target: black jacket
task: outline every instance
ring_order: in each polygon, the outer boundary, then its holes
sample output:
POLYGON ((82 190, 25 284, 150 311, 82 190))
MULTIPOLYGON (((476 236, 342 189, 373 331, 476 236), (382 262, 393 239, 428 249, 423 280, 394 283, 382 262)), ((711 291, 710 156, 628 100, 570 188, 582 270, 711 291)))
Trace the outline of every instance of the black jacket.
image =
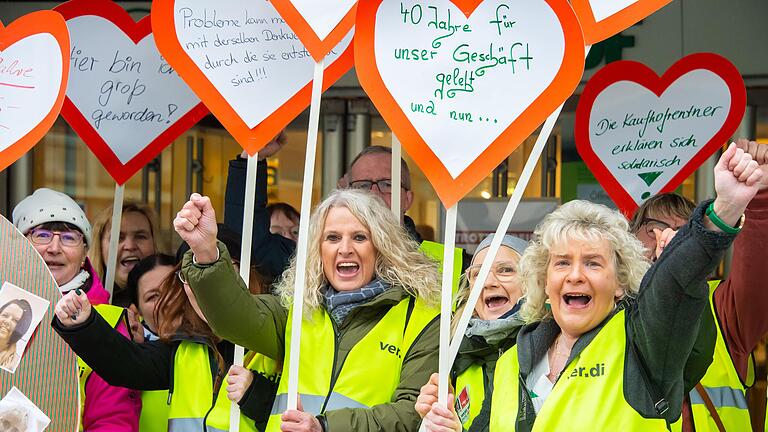
MULTIPOLYGON (((94 308, 86 321, 80 325, 68 328, 64 328, 56 316, 51 323, 52 327, 83 361, 111 385, 144 391, 159 390, 169 390, 170 395, 169 402, 173 395, 173 374, 175 354, 183 338, 167 343, 160 341, 153 341, 140 344, 131 341, 112 328, 94 308)), ((260 374, 254 374, 254 380, 239 403, 242 413, 252 419, 258 424, 267 422, 278 385, 260 374)), ((215 381, 221 383, 233 360, 234 350, 231 343, 225 341, 218 344, 217 349, 224 359, 226 369, 220 370, 212 347, 209 348, 212 375, 215 381)), ((214 388, 214 401, 219 390, 214 388)))

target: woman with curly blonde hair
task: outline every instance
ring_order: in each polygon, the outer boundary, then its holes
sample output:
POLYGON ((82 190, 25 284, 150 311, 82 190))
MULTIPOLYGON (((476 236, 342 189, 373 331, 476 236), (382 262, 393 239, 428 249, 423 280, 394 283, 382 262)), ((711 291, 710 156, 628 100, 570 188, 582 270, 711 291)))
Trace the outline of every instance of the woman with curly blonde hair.
MULTIPOLYGON (((756 162, 732 145, 722 156, 715 169, 716 199, 703 202, 668 244, 652 268, 643 256, 643 245, 629 233, 628 221, 618 212, 586 201, 571 201, 547 216, 534 233, 533 245, 527 249, 521 261, 521 280, 527 297, 520 314, 528 324, 519 331, 516 345, 503 354, 497 362, 490 411, 490 431, 566 431, 587 430, 665 431, 680 418, 684 395, 708 369, 715 341, 714 332, 698 332, 708 305, 709 288, 706 281, 739 231, 742 213, 757 191, 762 174, 756 162), (711 355, 693 354, 695 346, 711 355)), ((430 430, 461 430, 447 410, 437 406, 430 413, 440 418, 430 430)))
MULTIPOLYGON (((355 190, 333 191, 315 210, 309 228, 299 378, 300 410, 286 410, 288 372, 282 374, 274 407, 266 430, 343 431, 416 430, 420 421, 414 405, 420 387, 437 368, 439 327, 437 305, 440 287, 436 263, 426 258, 381 201, 368 193, 355 190)), ((178 234, 192 247, 184 259, 183 271, 208 322, 218 335, 288 365, 290 351, 291 311, 296 269, 295 258, 276 287, 276 295, 249 295, 231 265, 228 250, 215 242, 215 215, 208 199, 194 194, 173 222, 178 234)))

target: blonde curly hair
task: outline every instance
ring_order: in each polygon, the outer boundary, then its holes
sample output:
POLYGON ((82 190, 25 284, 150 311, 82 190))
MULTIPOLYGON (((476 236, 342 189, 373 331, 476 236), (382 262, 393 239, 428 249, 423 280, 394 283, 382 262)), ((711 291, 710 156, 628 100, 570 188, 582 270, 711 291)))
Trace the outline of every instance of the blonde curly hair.
MULTIPOLYGON (((419 244, 412 239, 381 200, 368 192, 350 189, 333 190, 328 197, 318 205, 310 220, 306 270, 306 283, 304 297, 305 312, 310 313, 322 305, 322 295, 321 290, 328 282, 323 271, 320 248, 326 218, 331 208, 338 207, 345 207, 370 231, 372 243, 376 251, 375 277, 393 286, 401 286, 411 295, 420 298, 431 305, 436 305, 440 297, 440 280, 437 263, 424 255, 419 249, 419 244)), ((283 273, 275 288, 276 292, 285 308, 292 306, 296 271, 296 256, 294 255, 289 266, 283 273)))
POLYGON ((636 296, 639 291, 640 283, 650 264, 645 257, 643 244, 629 232, 629 223, 622 214, 605 206, 576 199, 565 204, 552 213, 546 216, 535 230, 532 245, 528 247, 520 262, 520 276, 526 300, 521 309, 521 317, 528 323, 539 321, 552 316, 545 306, 547 296, 545 289, 550 258, 550 250, 554 245, 573 240, 593 242, 603 240, 607 241, 611 250, 618 285, 624 289, 626 296, 636 296))

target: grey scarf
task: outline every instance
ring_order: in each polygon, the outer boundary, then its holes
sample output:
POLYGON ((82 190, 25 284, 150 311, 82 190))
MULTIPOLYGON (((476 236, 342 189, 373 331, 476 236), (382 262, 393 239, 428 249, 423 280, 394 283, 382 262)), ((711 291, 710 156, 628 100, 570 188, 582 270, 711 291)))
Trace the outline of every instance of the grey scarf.
POLYGON ((494 346, 506 338, 512 333, 524 325, 523 321, 519 316, 517 312, 508 317, 489 321, 476 318, 472 318, 469 323, 465 333, 466 337, 479 336, 485 339, 488 344, 494 346))
POLYGON ((390 285, 378 279, 373 279, 372 281, 358 290, 346 292, 339 292, 329 285, 327 285, 323 294, 325 298, 326 310, 337 325, 342 323, 345 318, 356 308, 376 297, 388 289, 390 285))

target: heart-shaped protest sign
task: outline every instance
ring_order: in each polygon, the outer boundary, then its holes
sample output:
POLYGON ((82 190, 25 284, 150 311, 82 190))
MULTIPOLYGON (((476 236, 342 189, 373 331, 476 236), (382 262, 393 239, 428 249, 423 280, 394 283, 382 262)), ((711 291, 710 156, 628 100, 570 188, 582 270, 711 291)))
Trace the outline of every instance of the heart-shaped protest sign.
POLYGON ((355 37, 356 67, 361 84, 401 142, 428 178, 445 206, 452 206, 480 182, 572 94, 582 75, 584 63, 584 43, 576 17, 566 0, 463 1, 460 8, 449 0, 414 1, 373 0, 359 3, 355 37))
MULTIPOLYGON (((207 0, 155 0, 152 6, 152 24, 159 49, 168 61, 197 94, 230 133, 249 154, 254 154, 270 141, 310 104, 315 61, 269 1, 225 0, 214 2, 207 0)), ((327 57, 323 85, 325 90, 353 66, 351 31, 327 57)))
POLYGON ((0 172, 17 160, 36 144, 47 132, 55 121, 63 104, 68 75, 69 61, 69 37, 64 19, 58 13, 50 11, 40 11, 23 16, 6 27, 0 23, 0 133, 0 172))
POLYGON ((62 115, 89 147, 118 184, 123 184, 171 143, 208 113, 207 109, 159 53, 152 35, 150 16, 135 22, 123 8, 109 0, 73 0, 55 8, 67 21, 72 45, 70 78, 62 115))
POLYGON ((571 3, 581 23, 586 44, 591 45, 606 39, 630 27, 650 15, 672 1, 670 0, 572 0, 571 3))
POLYGON ((316 61, 322 60, 353 28, 356 10, 357 0, 271 0, 273 5, 293 30, 316 61))
POLYGON ((614 201, 626 214, 630 214, 648 198, 658 193, 673 191, 709 157, 729 139, 741 122, 746 107, 746 91, 739 71, 726 59, 718 55, 707 53, 688 55, 677 62, 661 77, 645 65, 630 61, 620 61, 609 64, 594 75, 585 87, 576 112, 575 135, 578 152, 614 201))

